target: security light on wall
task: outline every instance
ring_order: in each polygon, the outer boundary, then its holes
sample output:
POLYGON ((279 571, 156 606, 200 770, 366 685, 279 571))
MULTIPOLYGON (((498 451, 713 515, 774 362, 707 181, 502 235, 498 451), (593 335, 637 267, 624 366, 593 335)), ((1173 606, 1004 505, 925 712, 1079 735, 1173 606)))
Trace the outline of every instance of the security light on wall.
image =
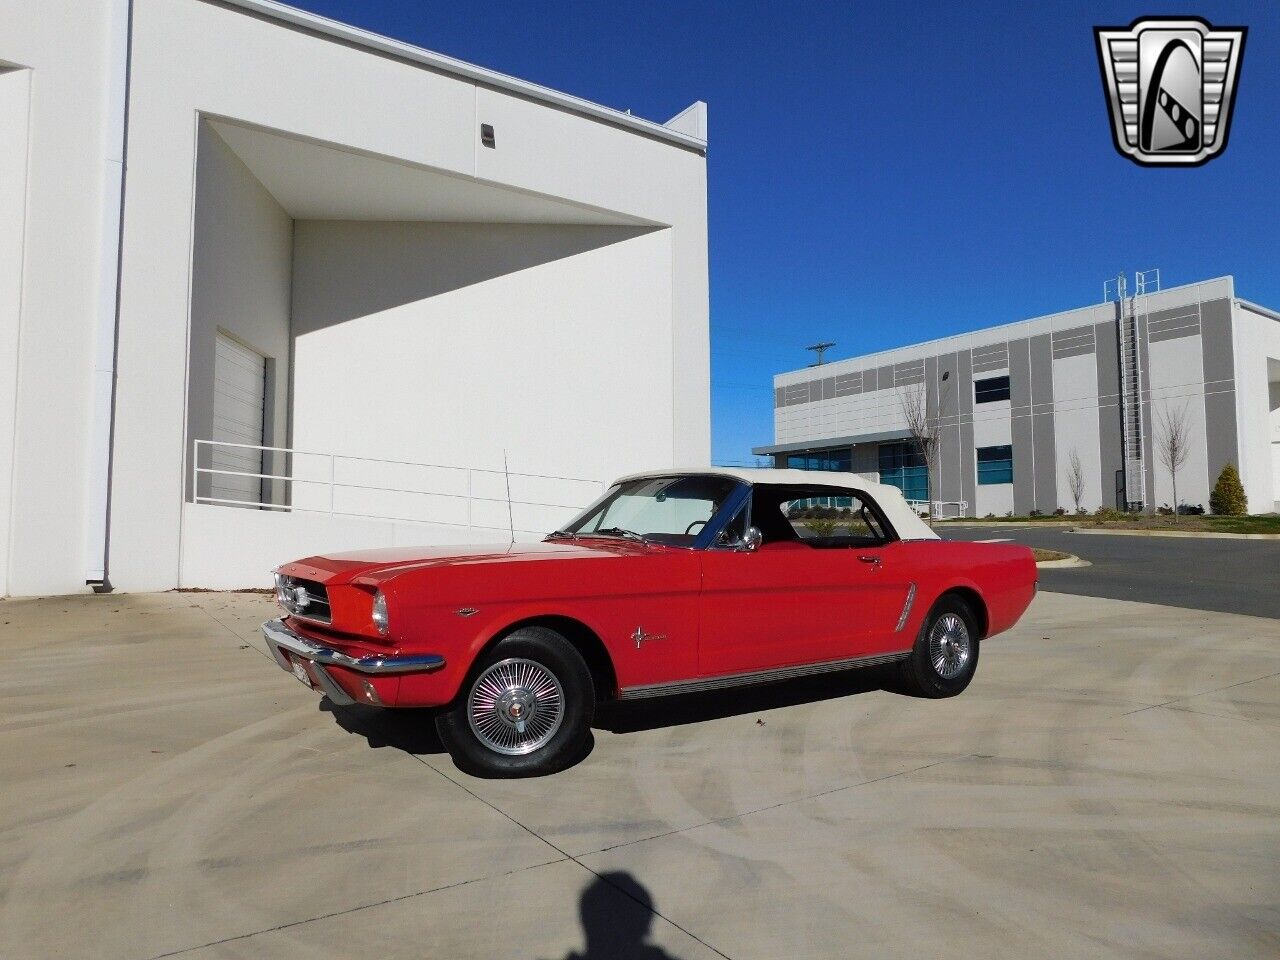
POLYGON ((492 124, 481 124, 480 131, 482 145, 491 148, 496 148, 496 141, 494 128, 492 124))

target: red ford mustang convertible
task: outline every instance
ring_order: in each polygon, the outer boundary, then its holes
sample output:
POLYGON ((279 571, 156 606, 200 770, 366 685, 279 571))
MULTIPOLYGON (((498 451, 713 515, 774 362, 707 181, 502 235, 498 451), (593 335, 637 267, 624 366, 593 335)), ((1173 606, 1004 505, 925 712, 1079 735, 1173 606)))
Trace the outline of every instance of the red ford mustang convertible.
POLYGON ((276 573, 277 599, 289 615, 263 624, 264 635, 279 664, 338 705, 361 703, 384 707, 437 707, 437 731, 461 769, 486 776, 522 776, 556 771, 580 755, 597 703, 708 690, 895 662, 904 686, 922 697, 948 697, 963 691, 975 673, 981 641, 1013 626, 1034 597, 1037 570, 1026 546, 940 541, 893 487, 867 482, 858 475, 787 470, 660 472, 621 479, 574 520, 539 543, 438 549, 390 549, 312 557, 282 566, 276 573))

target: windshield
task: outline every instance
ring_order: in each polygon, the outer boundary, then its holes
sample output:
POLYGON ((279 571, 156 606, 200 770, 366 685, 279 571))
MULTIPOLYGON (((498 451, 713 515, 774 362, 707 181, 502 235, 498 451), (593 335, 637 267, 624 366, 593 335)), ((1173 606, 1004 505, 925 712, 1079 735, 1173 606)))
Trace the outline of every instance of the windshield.
POLYGON ((737 482, 729 478, 705 476, 646 478, 627 481, 612 488, 604 498, 566 526, 559 533, 586 536, 607 536, 644 539, 648 541, 680 546, 692 546, 697 536, 737 486, 737 482))

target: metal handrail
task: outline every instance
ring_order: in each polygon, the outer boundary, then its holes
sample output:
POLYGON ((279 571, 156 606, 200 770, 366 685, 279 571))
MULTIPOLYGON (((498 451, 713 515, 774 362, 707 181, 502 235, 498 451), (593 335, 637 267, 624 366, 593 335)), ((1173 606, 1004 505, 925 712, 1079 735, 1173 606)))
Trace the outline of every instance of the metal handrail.
POLYGON ((287 512, 295 512, 453 527, 537 534, 547 531, 516 527, 510 517, 507 525, 496 526, 474 522, 472 503, 480 503, 562 510, 578 510, 586 503, 559 503, 481 496, 474 494, 473 478, 477 474, 532 480, 543 480, 588 485, 605 490, 607 483, 598 479, 527 473, 510 473, 500 470, 357 456, 242 443, 194 439, 192 450, 192 502, 287 512), (433 520, 338 509, 335 494, 341 489, 466 501, 466 521, 433 520), (200 494, 199 485, 201 475, 250 478, 259 480, 318 485, 329 489, 328 509, 262 500, 244 500, 200 494), (339 460, 365 464, 399 466, 452 471, 465 475, 467 493, 457 493, 370 484, 351 483, 337 480, 336 469, 339 460), (200 466, 199 459, 202 445, 211 449, 221 447, 256 451, 260 454, 276 453, 323 458, 329 461, 328 479, 200 466))

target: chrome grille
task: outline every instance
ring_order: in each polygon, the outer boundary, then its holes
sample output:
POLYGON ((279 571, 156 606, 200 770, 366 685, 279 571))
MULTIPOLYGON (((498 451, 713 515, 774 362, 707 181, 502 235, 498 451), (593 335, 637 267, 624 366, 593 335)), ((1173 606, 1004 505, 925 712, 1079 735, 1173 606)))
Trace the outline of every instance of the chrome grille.
POLYGON ((311 621, 328 624, 332 620, 330 604, 326 588, 318 582, 284 575, 276 574, 276 599, 292 615, 311 621))

